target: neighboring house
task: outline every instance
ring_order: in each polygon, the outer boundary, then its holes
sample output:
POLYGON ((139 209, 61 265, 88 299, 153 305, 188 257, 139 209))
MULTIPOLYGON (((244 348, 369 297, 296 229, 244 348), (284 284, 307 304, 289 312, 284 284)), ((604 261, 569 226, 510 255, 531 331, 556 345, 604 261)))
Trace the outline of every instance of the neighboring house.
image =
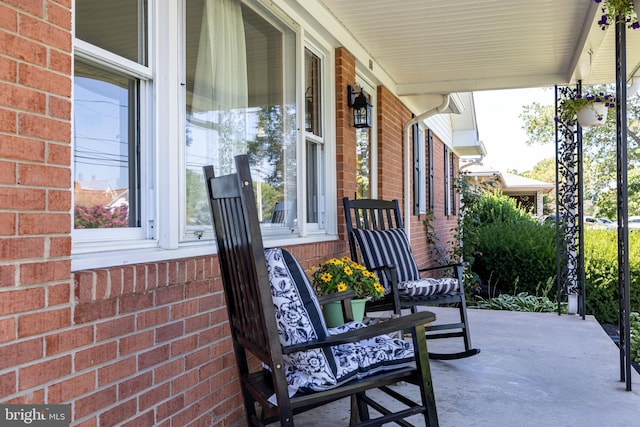
POLYGON ((481 164, 470 164, 466 167, 463 163, 461 167, 461 173, 468 177, 469 181, 473 184, 479 186, 483 184, 488 184, 497 189, 501 190, 502 193, 513 198, 524 208, 531 211, 537 217, 542 217, 544 204, 543 199, 544 195, 548 194, 555 188, 554 184, 533 179, 506 172, 501 172, 497 170, 481 164))
POLYGON ((242 405, 202 175, 202 165, 215 164, 218 173, 229 172, 234 154, 248 152, 260 181, 260 205, 275 211, 277 204, 296 207, 285 228, 265 224, 265 245, 289 247, 306 269, 330 257, 349 254, 340 205, 342 196, 397 198, 401 201, 416 258, 422 263, 430 262, 423 223, 425 211, 433 212, 435 230, 441 242, 450 242, 457 219, 455 185, 460 150, 464 148, 475 119, 471 94, 403 96, 384 70, 371 59, 364 60, 360 47, 333 16, 321 24, 298 1, 261 2, 229 0, 149 1, 112 0, 103 2, 79 0, 30 2, 0 1, 2 53, 0 57, 0 113, 2 137, 0 187, 0 403, 70 403, 72 424, 129 425, 231 425, 242 418, 242 405), (98 228, 74 228, 74 211, 98 205, 126 214, 125 222, 98 228), (374 108, 370 128, 355 128, 346 90, 356 82, 374 108), (463 128, 451 122, 450 112, 468 117, 463 128), (421 166, 409 174, 414 160, 421 166), (466 131, 461 141, 455 129, 466 131))

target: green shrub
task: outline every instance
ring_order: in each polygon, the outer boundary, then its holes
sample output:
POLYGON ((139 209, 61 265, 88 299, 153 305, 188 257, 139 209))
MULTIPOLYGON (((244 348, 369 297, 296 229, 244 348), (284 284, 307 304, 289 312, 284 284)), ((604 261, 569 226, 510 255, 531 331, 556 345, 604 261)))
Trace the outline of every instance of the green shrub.
MULTIPOLYGON (((600 230, 586 229, 585 234, 585 273, 586 313, 594 315, 601 323, 617 323, 619 306, 618 297, 618 257, 617 234, 614 230, 600 230)), ((630 302, 632 311, 640 311, 640 232, 630 232, 629 237, 630 302)))
MULTIPOLYGON (((529 296, 546 297, 552 302, 556 301, 555 279, 556 275, 556 253, 555 226, 541 224, 519 208, 514 200, 497 192, 484 192, 470 197, 463 220, 462 251, 471 268, 465 271, 465 284, 470 304, 487 305, 492 304, 496 307, 511 307, 544 304, 544 301, 533 301, 529 296), (480 283, 491 296, 506 293, 516 297, 505 296, 493 303, 473 295, 478 293, 480 283), (543 285, 550 280, 554 283, 551 287, 543 285)), ((617 234, 615 230, 585 229, 585 272, 586 312, 595 316, 600 323, 617 323, 619 306, 618 295, 618 257, 617 234)), ((630 304, 632 312, 640 312, 640 232, 632 231, 629 236, 630 304)), ((640 325, 636 334, 640 347, 640 325)))
POLYGON ((637 312, 630 312, 630 331, 631 337, 630 341, 631 357, 634 361, 640 363, 640 314, 637 312))
MULTIPOLYGON (((473 308, 500 310, 518 311, 527 312, 557 312, 557 302, 551 300, 545 296, 538 296, 530 295, 526 292, 521 292, 515 296, 507 294, 502 294, 494 298, 485 299, 481 297, 478 297, 473 308)), ((562 304, 562 310, 566 313, 566 304, 562 304)))
POLYGON ((480 278, 484 285, 503 293, 526 292, 531 295, 535 295, 539 287, 556 274, 555 241, 555 228, 541 224, 524 211, 518 207, 515 200, 498 192, 483 194, 469 211, 467 215, 474 217, 473 222, 477 228, 473 231, 477 239, 471 268, 480 278))
POLYGON ((640 313, 633 311, 630 314, 630 353, 631 359, 637 363, 640 363, 640 313))

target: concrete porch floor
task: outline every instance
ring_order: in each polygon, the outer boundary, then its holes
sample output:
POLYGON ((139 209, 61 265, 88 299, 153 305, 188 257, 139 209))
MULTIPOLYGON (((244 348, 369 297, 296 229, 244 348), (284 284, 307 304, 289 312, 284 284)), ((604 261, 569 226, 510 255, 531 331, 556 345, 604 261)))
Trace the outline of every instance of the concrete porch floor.
MULTIPOLYGON (((473 346, 481 349, 481 353, 470 358, 448 361, 431 360, 431 366, 440 427, 492 426, 576 426, 640 426, 640 376, 632 369, 632 392, 625 391, 625 384, 619 381, 619 352, 617 347, 594 318, 590 315, 584 320, 577 316, 468 309, 473 346)), ((296 426, 348 426, 350 400, 344 399, 295 417, 296 426)), ((438 342, 429 341, 429 350, 436 351, 459 347, 452 339, 438 342)), ((438 319, 448 318, 455 314, 451 308, 432 308, 438 319)), ((412 395, 414 387, 405 385, 396 386, 403 394, 412 395)))

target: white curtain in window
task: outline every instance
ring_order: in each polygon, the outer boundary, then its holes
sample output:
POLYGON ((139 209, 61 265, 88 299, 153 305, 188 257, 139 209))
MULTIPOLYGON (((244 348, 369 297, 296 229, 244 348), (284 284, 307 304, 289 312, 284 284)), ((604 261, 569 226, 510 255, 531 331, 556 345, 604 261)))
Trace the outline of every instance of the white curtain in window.
POLYGON ((207 156, 221 173, 230 173, 233 169, 233 156, 246 152, 245 120, 248 103, 246 51, 244 27, 240 2, 236 0, 205 0, 202 21, 194 81, 194 91, 192 103, 193 123, 213 130, 206 133, 206 146, 207 156))

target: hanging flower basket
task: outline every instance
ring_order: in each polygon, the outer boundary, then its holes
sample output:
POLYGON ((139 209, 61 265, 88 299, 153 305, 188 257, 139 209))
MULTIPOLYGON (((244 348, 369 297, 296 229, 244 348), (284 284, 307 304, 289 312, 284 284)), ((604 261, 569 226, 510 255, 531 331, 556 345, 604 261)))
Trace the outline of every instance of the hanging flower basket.
POLYGON ((615 24, 616 19, 619 17, 629 28, 634 29, 640 28, 640 22, 639 24, 638 19, 640 8, 640 0, 595 0, 593 1, 599 5, 602 14, 600 19, 597 21, 602 30, 606 30, 608 26, 615 24))
POLYGON ((571 125, 575 125, 577 121, 583 127, 601 126, 607 123, 607 118, 613 118, 615 114, 616 101, 614 96, 601 92, 599 93, 587 93, 567 96, 561 99, 558 106, 558 112, 557 121, 571 125))
POLYGON ((601 126, 605 124, 607 119, 608 111, 608 106, 601 102, 592 102, 581 109, 576 113, 578 122, 582 127, 587 128, 595 126, 601 126))

